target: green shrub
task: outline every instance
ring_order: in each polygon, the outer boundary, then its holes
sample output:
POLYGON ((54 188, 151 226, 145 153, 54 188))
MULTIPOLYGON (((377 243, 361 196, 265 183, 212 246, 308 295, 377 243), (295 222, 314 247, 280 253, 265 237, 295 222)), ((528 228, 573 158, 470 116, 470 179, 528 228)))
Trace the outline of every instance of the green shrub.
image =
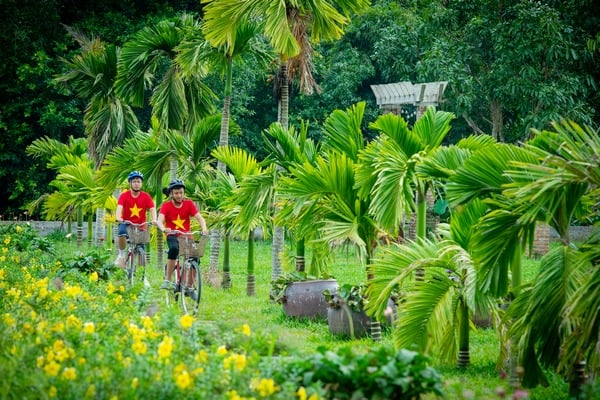
POLYGON ((350 347, 343 347, 335 351, 322 347, 313 355, 307 358, 291 360, 278 378, 283 382, 287 380, 295 381, 299 387, 310 387, 317 384, 325 388, 325 398, 332 399, 351 399, 364 398, 376 400, 381 399, 398 399, 417 398, 423 394, 430 393, 442 396, 442 379, 436 370, 429 366, 427 357, 416 352, 403 349, 397 351, 388 346, 381 346, 362 353, 357 352, 350 347))
POLYGON ((111 261, 111 251, 101 248, 91 248, 83 252, 79 252, 71 259, 66 260, 62 262, 64 266, 58 273, 63 277, 74 271, 87 275, 96 272, 99 279, 108 280, 113 272, 117 269, 111 261))

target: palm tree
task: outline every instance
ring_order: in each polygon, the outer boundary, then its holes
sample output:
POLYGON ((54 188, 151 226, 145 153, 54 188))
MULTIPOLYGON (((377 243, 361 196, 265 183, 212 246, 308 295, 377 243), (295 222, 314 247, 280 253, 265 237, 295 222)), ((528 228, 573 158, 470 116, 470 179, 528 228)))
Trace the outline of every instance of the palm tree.
MULTIPOLYGON (((264 144, 269 154, 268 159, 271 160, 284 171, 288 174, 291 166, 298 166, 306 162, 314 164, 319 150, 317 145, 308 136, 308 124, 303 123, 298 131, 292 127, 287 130, 283 129, 280 124, 272 124, 269 129, 263 133, 264 144)), ((296 255, 296 270, 303 273, 305 269, 305 239, 315 233, 311 226, 296 231, 297 242, 296 255)), ((283 213, 275 218, 281 221, 289 221, 288 216, 283 213)))
MULTIPOLYGON (((215 149, 211 154, 216 158, 224 163, 232 173, 223 175, 219 170, 218 175, 222 178, 217 180, 225 183, 221 185, 224 200, 221 204, 224 217, 222 221, 225 226, 225 239, 227 244, 231 231, 247 236, 248 244, 247 273, 247 296, 255 296, 254 253, 254 230, 260 226, 264 228, 267 222, 269 211, 272 207, 272 186, 267 183, 273 181, 274 167, 262 168, 256 159, 243 149, 226 146, 215 149)), ((228 261, 228 256, 224 261, 224 268, 228 261)), ((229 278, 224 275, 224 280, 229 278)))
MULTIPOLYGON (((236 64, 243 64, 248 57, 254 58, 259 66, 266 66, 272 58, 271 54, 267 52, 259 39, 258 34, 262 28, 259 24, 242 23, 236 27, 235 40, 215 48, 205 41, 200 30, 193 29, 188 32, 184 41, 177 48, 177 60, 185 73, 193 73, 200 65, 207 65, 212 71, 219 72, 224 76, 223 106, 219 142, 219 146, 229 146, 230 107, 233 79, 233 71, 236 64)), ((221 236, 221 231, 215 225, 210 234, 210 263, 209 270, 214 271, 218 270, 221 236)), ((217 160, 217 169, 226 174, 225 165, 221 160, 217 160)), ((225 286, 229 285, 229 280, 224 278, 223 282, 225 286)), ((217 208, 212 212, 218 212, 217 208)), ((226 275, 230 275, 227 270, 226 275)))
MULTIPOLYGON (((113 87, 117 76, 117 62, 119 55, 119 49, 112 45, 106 45, 97 38, 90 39, 78 31, 68 28, 67 29, 80 45, 83 50, 71 60, 63 60, 68 70, 58 77, 56 81, 75 91, 78 96, 89 100, 84 113, 84 128, 88 138, 88 153, 94 164, 94 169, 99 169, 104 159, 113 147, 120 145, 124 139, 131 136, 138 128, 138 121, 131 107, 116 94, 113 87)), ((104 209, 100 206, 96 211, 96 241, 100 240, 104 233, 104 209)))
POLYGON ((567 232, 576 218, 597 217, 600 197, 600 140, 597 132, 587 127, 582 127, 571 121, 562 121, 553 125, 554 131, 534 131, 535 137, 526 144, 525 149, 531 152, 536 158, 535 162, 513 162, 510 169, 504 173, 514 181, 506 189, 504 194, 515 201, 514 214, 520 215, 519 223, 530 224, 540 221, 547 223, 558 232, 561 244, 541 259, 537 276, 523 288, 520 295, 508 309, 508 313, 515 321, 511 328, 513 335, 521 339, 517 342, 521 362, 525 369, 524 384, 531 385, 543 381, 542 372, 538 365, 557 368, 570 383, 572 394, 577 395, 582 378, 578 375, 581 363, 587 364, 590 371, 597 371, 600 364, 597 347, 600 324, 597 317, 600 304, 598 289, 600 282, 598 249, 599 237, 593 235, 581 245, 572 242, 567 232))
MULTIPOLYGON (((45 138, 39 138, 27 147, 27 153, 35 157, 48 159, 47 167, 57 171, 57 176, 51 183, 55 191, 28 205, 30 213, 41 204, 47 217, 70 221, 73 219, 77 219, 77 243, 79 247, 82 243, 83 229, 83 218, 85 214, 91 217, 94 207, 105 209, 108 196, 104 195, 95 181, 93 163, 87 156, 87 139, 83 138, 74 139, 69 137, 69 143, 65 144, 53 139, 45 138)), ((91 232, 88 232, 88 238, 91 238, 91 232)))
MULTIPOLYGON (((205 5, 203 30, 207 40, 217 47, 236 42, 236 30, 240 24, 248 22, 264 21, 264 33, 279 56, 280 60, 276 83, 276 93, 278 104, 278 121, 284 129, 288 129, 289 88, 288 83, 293 76, 298 76, 301 90, 306 93, 311 93, 317 85, 312 76, 312 41, 327 40, 337 40, 342 36, 344 27, 349 21, 349 15, 366 9, 370 4, 369 0, 307 1, 266 0, 202 0, 205 5)), ((284 235, 283 227, 275 226, 273 236, 272 278, 276 279, 281 273, 280 255, 283 249, 284 235)))
POLYGON ((371 197, 370 210, 376 220, 388 232, 397 232, 406 215, 416 210, 417 230, 417 238, 424 238, 426 234, 426 196, 434 181, 416 173, 416 167, 424 161, 441 145, 450 128, 454 115, 448 112, 436 111, 433 107, 429 107, 423 116, 409 129, 407 122, 401 117, 393 114, 384 114, 369 126, 381 134, 377 139, 370 143, 365 150, 361 152, 357 170, 357 184, 361 187, 360 196, 371 197))
POLYGON ((469 335, 472 313, 477 312, 485 314, 496 309, 495 297, 481 294, 476 285, 476 266, 472 256, 472 228, 487 210, 487 206, 482 201, 474 201, 465 206, 452 211, 449 224, 438 224, 436 239, 421 238, 384 249, 384 256, 370 264, 371 278, 367 291, 370 300, 366 309, 382 317, 389 298, 397 290, 405 294, 398 307, 398 318, 393 332, 396 348, 410 348, 416 346, 418 351, 424 352, 431 351, 447 362, 457 362, 459 367, 466 367, 470 364, 469 335), (424 270, 424 279, 414 279, 416 272, 424 270))

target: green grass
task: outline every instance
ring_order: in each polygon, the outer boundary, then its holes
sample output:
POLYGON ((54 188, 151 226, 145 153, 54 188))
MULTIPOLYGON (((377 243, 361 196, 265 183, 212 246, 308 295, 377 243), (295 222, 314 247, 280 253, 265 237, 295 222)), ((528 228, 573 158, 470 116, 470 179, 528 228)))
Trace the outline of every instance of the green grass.
MULTIPOLYGON (((286 317, 281 306, 269 300, 271 273, 271 242, 257 242, 255 248, 256 296, 250 297, 246 296, 246 242, 233 241, 231 245, 231 288, 226 290, 204 285, 198 319, 207 324, 218 324, 233 329, 247 322, 257 334, 263 333, 276 339, 274 344, 279 354, 299 355, 314 353, 319 346, 334 348, 350 345, 354 348, 365 349, 373 346, 373 341, 368 338, 353 340, 337 338, 330 333, 326 321, 297 320, 286 317)), ((431 362, 443 376, 448 398, 498 399, 503 396, 496 391, 512 393, 508 380, 495 368, 499 350, 499 342, 493 329, 481 329, 471 333, 471 366, 464 371, 452 366, 436 365, 435 360, 431 362)), ((366 273, 350 250, 339 250, 328 272, 335 277, 340 285, 346 283, 357 284, 365 281, 366 273)), ((164 293, 157 288, 162 281, 162 269, 153 260, 147 271, 152 288, 143 295, 146 306, 164 307, 164 293)), ((528 391, 530 399, 556 399, 567 398, 568 386, 556 375, 550 374, 551 385, 547 388, 535 388, 528 391)), ((537 260, 526 259, 524 263, 524 274, 527 280, 533 277, 538 264, 537 260)), ((294 270, 293 261, 291 257, 284 264, 284 272, 294 270)), ((384 332, 382 344, 392 344, 390 332, 384 332)), ((200 268, 208 270, 208 247, 200 268)), ((60 251, 73 251, 74 245, 70 244, 60 251)))

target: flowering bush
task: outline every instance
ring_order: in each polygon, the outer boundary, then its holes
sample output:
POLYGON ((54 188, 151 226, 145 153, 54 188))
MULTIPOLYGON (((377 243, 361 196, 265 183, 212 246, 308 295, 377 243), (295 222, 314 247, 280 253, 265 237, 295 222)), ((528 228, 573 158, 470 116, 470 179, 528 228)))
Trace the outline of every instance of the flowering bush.
MULTIPOLYGON (((44 259, 34 252, 25 257, 17 250, 7 247, 13 240, 13 231, 0 235, 0 243, 6 244, 0 251, 4 256, 0 261, 0 399, 38 398, 53 399, 111 399, 166 398, 191 399, 203 398, 236 400, 247 399, 287 399, 314 400, 331 397, 331 387, 316 379, 281 379, 282 355, 276 353, 275 338, 267 332, 254 332, 250 325, 244 323, 233 328, 217 321, 204 321, 181 313, 177 307, 149 311, 148 293, 136 291, 110 279, 102 280, 97 269, 69 269, 69 274, 59 273, 65 269, 63 262, 44 259)), ((292 357, 288 361, 301 362, 292 357)))

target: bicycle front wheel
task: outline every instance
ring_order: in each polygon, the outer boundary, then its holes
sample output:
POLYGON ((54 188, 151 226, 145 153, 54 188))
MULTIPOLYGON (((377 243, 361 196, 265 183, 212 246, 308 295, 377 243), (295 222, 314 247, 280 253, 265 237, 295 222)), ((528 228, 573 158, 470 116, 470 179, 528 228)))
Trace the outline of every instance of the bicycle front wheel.
MULTIPOLYGON (((176 290, 173 288, 169 287, 168 289, 163 289, 165 293, 165 302, 167 307, 171 307, 177 303, 180 296, 180 291, 176 290)), ((164 277, 168 276, 166 274, 167 266, 165 263, 164 270, 164 277)), ((176 270, 172 273, 176 276, 178 275, 178 271, 176 270)))
POLYGON ((201 277, 199 269, 198 261, 194 259, 187 259, 184 264, 181 290, 181 302, 184 313, 194 315, 197 313, 199 306, 202 286, 201 283, 201 277))
POLYGON ((136 266, 136 262, 134 252, 130 251, 129 251, 127 256, 126 263, 126 270, 128 285, 133 286, 135 282, 136 266))

